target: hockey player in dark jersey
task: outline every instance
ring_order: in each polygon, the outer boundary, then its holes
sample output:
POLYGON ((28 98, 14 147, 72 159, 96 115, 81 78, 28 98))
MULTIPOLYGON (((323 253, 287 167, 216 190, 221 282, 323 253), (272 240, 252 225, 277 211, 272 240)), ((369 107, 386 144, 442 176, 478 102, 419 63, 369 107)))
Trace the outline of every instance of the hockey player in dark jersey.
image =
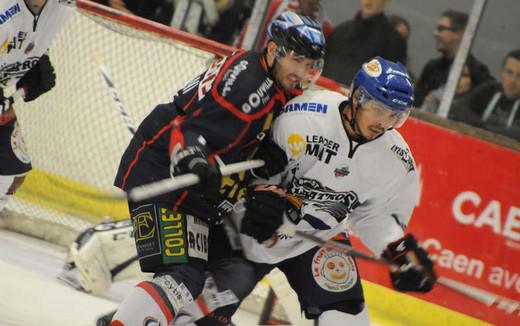
POLYGON ((216 161, 222 160, 226 164, 246 160, 252 156, 274 119, 301 83, 318 77, 323 66, 324 40, 319 23, 305 17, 288 12, 275 19, 269 29, 269 41, 264 53, 242 51, 221 59, 179 91, 171 103, 159 105, 144 119, 123 155, 114 185, 126 191, 134 187, 167 178, 172 174, 194 173, 201 179, 197 186, 163 195, 141 202, 128 202, 134 226, 136 246, 142 271, 155 273, 152 281, 139 283, 121 304, 112 321, 112 325, 136 325, 153 320, 163 325, 169 325, 183 306, 193 301, 202 290, 209 257, 216 256, 211 250, 219 244, 218 237, 223 235, 219 226, 223 216, 243 194, 244 174, 222 178, 216 161))

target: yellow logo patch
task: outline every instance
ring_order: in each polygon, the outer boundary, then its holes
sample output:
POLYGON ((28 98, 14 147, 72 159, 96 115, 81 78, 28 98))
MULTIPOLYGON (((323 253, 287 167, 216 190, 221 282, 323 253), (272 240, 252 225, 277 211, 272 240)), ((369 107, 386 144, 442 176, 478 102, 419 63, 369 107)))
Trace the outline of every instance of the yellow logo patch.
POLYGON ((296 157, 303 153, 306 149, 306 144, 305 140, 301 135, 297 134, 291 134, 288 138, 287 140, 289 149, 293 157, 296 157))

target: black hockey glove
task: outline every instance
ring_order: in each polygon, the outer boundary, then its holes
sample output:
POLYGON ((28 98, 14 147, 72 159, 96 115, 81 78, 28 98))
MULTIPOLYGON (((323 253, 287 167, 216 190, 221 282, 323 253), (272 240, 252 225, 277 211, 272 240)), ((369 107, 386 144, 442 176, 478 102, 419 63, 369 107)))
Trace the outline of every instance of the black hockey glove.
POLYGON ((195 188, 203 192, 218 193, 221 185, 222 176, 218 167, 208 162, 207 158, 203 151, 194 145, 193 147, 188 147, 175 155, 175 159, 172 162, 173 171, 177 174, 194 173, 199 177, 200 181, 195 188))
POLYGON ((400 239, 389 244, 385 250, 382 256, 398 267, 390 272, 391 281, 394 288, 401 291, 428 292, 432 289, 437 280, 437 276, 433 269, 433 262, 429 259, 426 251, 419 246, 413 235, 408 234, 400 239))
POLYGON ((246 211, 241 226, 241 232, 254 238, 260 243, 264 242, 273 236, 278 228, 283 224, 283 216, 286 209, 287 201, 285 197, 285 193, 279 188, 275 186, 258 186, 248 191, 245 203, 246 211))
POLYGON ((24 99, 26 103, 35 100, 36 98, 52 89, 55 85, 56 76, 48 55, 43 55, 37 63, 17 82, 16 87, 25 89, 25 95, 24 99))
POLYGON ((254 156, 255 159, 260 159, 264 161, 265 165, 259 168, 253 169, 254 176, 261 178, 266 179, 283 171, 286 167, 288 163, 287 156, 286 152, 279 147, 274 141, 269 138, 263 140, 260 144, 257 151, 254 156))

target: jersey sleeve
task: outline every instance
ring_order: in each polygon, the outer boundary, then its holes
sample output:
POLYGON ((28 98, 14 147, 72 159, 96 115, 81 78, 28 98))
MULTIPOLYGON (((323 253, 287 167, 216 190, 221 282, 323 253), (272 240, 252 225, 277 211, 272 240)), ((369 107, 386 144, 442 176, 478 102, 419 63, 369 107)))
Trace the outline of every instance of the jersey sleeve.
POLYGON ((379 198, 378 199, 361 205, 356 208, 348 218, 348 224, 350 228, 374 254, 380 255, 389 243, 398 239, 404 235, 404 231, 409 223, 415 204, 417 203, 419 190, 419 182, 416 170, 406 174, 403 178, 402 182, 388 192, 391 196, 379 198))

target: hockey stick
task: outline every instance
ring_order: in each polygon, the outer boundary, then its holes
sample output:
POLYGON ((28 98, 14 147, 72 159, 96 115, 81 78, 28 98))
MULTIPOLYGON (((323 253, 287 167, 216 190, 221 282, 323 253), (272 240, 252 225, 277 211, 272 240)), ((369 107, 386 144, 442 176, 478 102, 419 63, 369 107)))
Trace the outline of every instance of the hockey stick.
MULTIPOLYGON (((133 201, 140 201, 146 199, 152 198, 159 195, 197 184, 200 181, 198 176, 192 173, 188 173, 182 175, 169 178, 131 189, 127 194, 123 193, 118 196, 120 198, 127 198, 133 201)), ((225 176, 260 167, 266 164, 261 160, 248 160, 219 167, 221 174, 225 176)))
POLYGON ((134 135, 136 130, 130 117, 126 111, 123 103, 119 95, 108 69, 105 65, 101 64, 100 69, 101 74, 108 88, 110 94, 117 110, 124 124, 131 134, 134 135))
MULTIPOLYGON (((520 312, 520 302, 498 296, 483 290, 440 276, 437 280, 438 283, 447 288, 479 302, 484 304, 489 307, 494 306, 498 309, 504 310, 510 314, 517 310, 520 312)), ((322 247, 328 247, 360 259, 370 261, 389 266, 392 269, 399 268, 389 260, 362 252, 349 245, 331 240, 326 240, 314 235, 302 232, 297 230, 291 225, 283 224, 278 230, 280 233, 298 237, 322 247)))

